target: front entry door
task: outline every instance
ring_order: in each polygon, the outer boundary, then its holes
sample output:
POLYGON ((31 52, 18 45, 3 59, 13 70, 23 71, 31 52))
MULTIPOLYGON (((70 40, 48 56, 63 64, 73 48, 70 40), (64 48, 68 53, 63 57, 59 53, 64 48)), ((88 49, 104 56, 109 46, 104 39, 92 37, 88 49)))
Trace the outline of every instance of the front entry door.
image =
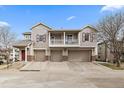
POLYGON ((25 61, 25 50, 22 50, 21 53, 21 57, 22 61, 25 61))

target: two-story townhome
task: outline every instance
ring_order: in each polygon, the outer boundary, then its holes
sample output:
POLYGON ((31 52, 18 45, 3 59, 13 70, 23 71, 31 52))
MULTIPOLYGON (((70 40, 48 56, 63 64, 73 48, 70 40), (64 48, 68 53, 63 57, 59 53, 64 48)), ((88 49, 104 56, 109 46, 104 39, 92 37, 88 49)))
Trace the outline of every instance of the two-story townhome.
MULTIPOLYGON (((19 60, 28 62, 26 61, 42 62, 46 61, 57 62, 67 61, 82 62, 89 62, 95 60, 95 58, 97 55, 97 30, 94 28, 90 26, 85 26, 84 28, 78 29, 53 29, 44 24, 40 23, 31 28, 31 32, 27 32, 23 33, 25 39, 18 42, 13 45, 13 51, 14 53, 16 47, 17 48, 20 50, 19 53, 19 60)), ((13 58, 15 57, 13 54, 13 58)), ((14 59, 13 60, 14 62, 14 59)))

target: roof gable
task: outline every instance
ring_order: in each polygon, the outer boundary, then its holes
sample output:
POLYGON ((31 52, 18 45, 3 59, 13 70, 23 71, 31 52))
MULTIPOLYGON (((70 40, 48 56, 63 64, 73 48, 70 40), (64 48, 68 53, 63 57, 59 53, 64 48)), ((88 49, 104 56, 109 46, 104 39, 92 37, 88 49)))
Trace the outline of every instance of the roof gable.
POLYGON ((42 23, 39 23, 35 25, 31 28, 31 30, 36 27, 41 25, 49 29, 53 29, 48 26, 42 23))
POLYGON ((99 31, 95 30, 97 29, 92 26, 88 25, 84 27, 83 26, 82 30, 88 28, 92 29, 93 31, 97 32, 99 31))

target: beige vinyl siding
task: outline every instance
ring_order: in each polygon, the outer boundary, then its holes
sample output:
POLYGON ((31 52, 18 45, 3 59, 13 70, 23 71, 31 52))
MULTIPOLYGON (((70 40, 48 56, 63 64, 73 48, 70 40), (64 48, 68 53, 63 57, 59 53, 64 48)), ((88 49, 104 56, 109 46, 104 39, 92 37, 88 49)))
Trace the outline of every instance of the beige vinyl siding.
POLYGON ((48 48, 48 31, 49 29, 42 25, 40 25, 32 29, 32 35, 31 39, 34 43, 34 48, 48 48), (45 37, 45 42, 39 41, 38 43, 37 40, 37 35, 44 35, 45 37))
POLYGON ((89 28, 87 28, 83 29, 80 33, 80 46, 83 47, 96 47, 97 43, 96 34, 96 32, 89 28), (88 32, 89 36, 89 40, 87 41, 85 40, 85 36, 88 32))
POLYGON ((91 52, 92 51, 86 50, 69 50, 68 53, 68 60, 74 62, 90 62, 91 52))
POLYGON ((40 62, 45 61, 45 50, 35 50, 34 53, 34 57, 35 61, 36 61, 40 62))

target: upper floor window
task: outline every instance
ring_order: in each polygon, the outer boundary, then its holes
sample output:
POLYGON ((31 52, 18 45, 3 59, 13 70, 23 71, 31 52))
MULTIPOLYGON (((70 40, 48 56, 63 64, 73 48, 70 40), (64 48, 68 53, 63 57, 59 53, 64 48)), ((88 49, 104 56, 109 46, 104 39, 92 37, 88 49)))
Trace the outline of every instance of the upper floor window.
POLYGON ((36 37, 36 41, 38 42, 42 41, 40 42, 46 42, 46 35, 41 35, 37 34, 36 37))
POLYGON ((85 41, 89 41, 89 33, 85 33, 85 41))
POLYGON ((82 33, 82 40, 83 42, 88 41, 93 42, 95 39, 95 34, 93 33, 82 33))
POLYGON ((24 36, 25 40, 30 40, 31 39, 31 35, 26 35, 24 36))

